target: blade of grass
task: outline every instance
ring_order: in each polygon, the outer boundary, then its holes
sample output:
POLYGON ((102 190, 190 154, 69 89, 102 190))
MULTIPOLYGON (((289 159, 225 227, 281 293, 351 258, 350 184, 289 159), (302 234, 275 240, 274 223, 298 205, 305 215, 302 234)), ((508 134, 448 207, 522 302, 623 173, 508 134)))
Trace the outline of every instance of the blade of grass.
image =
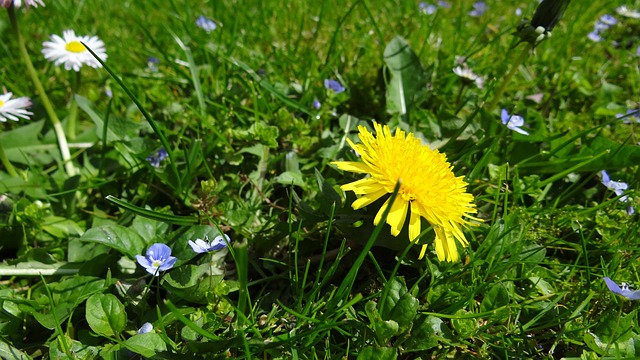
POLYGON ((89 48, 86 44, 82 43, 85 47, 92 55, 105 69, 109 74, 120 86, 139 109, 154 131, 158 137, 161 143, 167 152, 170 160, 170 166, 178 183, 176 188, 179 194, 183 194, 183 189, 181 181, 181 177, 177 169, 175 156, 169 142, 158 124, 144 108, 133 93, 124 83, 120 77, 116 75, 114 71, 99 57, 96 54, 93 50, 89 48))

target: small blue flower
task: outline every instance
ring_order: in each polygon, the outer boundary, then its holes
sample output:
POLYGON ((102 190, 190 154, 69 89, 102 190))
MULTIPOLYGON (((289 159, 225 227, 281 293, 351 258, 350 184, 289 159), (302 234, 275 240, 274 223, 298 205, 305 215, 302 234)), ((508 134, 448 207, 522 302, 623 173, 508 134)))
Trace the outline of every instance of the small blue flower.
POLYGON ((600 36, 599 32, 594 30, 587 35, 588 39, 589 39, 595 42, 599 42, 602 41, 602 37, 600 36))
POLYGON ((152 331, 153 331, 153 326, 151 323, 147 322, 145 322, 137 332, 138 334, 142 334, 149 333, 152 331))
POLYGON ((478 17, 483 15, 488 9, 488 7, 484 1, 479 1, 473 4, 473 10, 469 12, 469 15, 473 17, 478 17))
POLYGON ((626 210, 627 215, 630 216, 636 213, 635 209, 632 205, 628 205, 628 206, 626 210))
POLYGON ((320 109, 322 105, 320 101, 316 99, 315 98, 312 104, 312 107, 317 110, 319 110, 320 109))
POLYGON ((442 0, 439 0, 437 3, 438 6, 444 8, 451 8, 451 4, 446 1, 442 0))
POLYGON ((514 114, 510 116, 506 109, 502 109, 501 114, 501 119, 503 124, 506 125, 508 129, 512 130, 524 135, 529 135, 528 132, 520 128, 525 125, 524 119, 522 116, 514 114))
POLYGON ((147 62, 147 69, 151 72, 156 72, 158 71, 158 67, 157 66, 159 63, 159 59, 158 59, 154 57, 148 57, 147 62))
MULTIPOLYGON (((614 191, 617 196, 621 196, 624 192, 624 191, 628 189, 628 184, 624 182, 612 181, 606 171, 602 169, 601 173, 602 179, 602 184, 609 189, 614 191)), ((625 202, 629 199, 627 196, 620 197, 620 201, 625 202)))
POLYGON ((325 79, 324 81, 324 85, 326 89, 331 90, 335 93, 337 94, 345 91, 345 87, 342 86, 338 81, 331 79, 325 79))
POLYGON ((616 25, 618 22, 618 20, 614 17, 612 15, 606 14, 602 16, 601 16, 599 20, 600 22, 610 26, 616 25))
POLYGON ((636 50, 636 56, 640 57, 640 46, 638 46, 636 50))
POLYGON ((231 239, 225 233, 224 238, 220 235, 216 237, 213 241, 209 242, 207 235, 204 240, 200 239, 196 239, 195 242, 189 239, 188 244, 190 245, 194 252, 199 253, 204 253, 212 251, 217 251, 222 249, 226 247, 231 241, 231 239))
POLYGON ((430 15, 436 12, 437 10, 437 6, 424 2, 420 2, 419 5, 419 10, 423 13, 427 15, 430 15))
POLYGON ((210 32, 217 29, 217 24, 212 20, 202 15, 201 16, 197 18, 196 23, 197 26, 201 28, 207 32, 210 32))
POLYGON ((171 269, 177 261, 177 258, 171 256, 171 249, 166 244, 156 243, 149 247, 146 253, 146 256, 136 255, 137 262, 149 273, 157 277, 160 271, 165 271, 171 269))
POLYGON ((640 109, 630 109, 626 111, 626 114, 616 114, 616 118, 623 118, 622 122, 626 124, 630 124, 632 123, 632 119, 635 118, 636 122, 640 123, 640 109))
POLYGON ((628 284, 622 282, 620 286, 608 277, 604 277, 604 281, 611 292, 617 295, 619 295, 631 300, 640 300, 640 290, 630 290, 628 284))
POLYGON ((162 148, 157 151, 157 153, 149 155, 146 159, 150 164, 152 166, 156 168, 159 168, 162 161, 166 160, 168 157, 168 152, 163 148, 162 148))
POLYGON ((520 16, 522 15, 522 9, 518 7, 517 9, 516 7, 515 14, 515 15, 519 17, 520 16))

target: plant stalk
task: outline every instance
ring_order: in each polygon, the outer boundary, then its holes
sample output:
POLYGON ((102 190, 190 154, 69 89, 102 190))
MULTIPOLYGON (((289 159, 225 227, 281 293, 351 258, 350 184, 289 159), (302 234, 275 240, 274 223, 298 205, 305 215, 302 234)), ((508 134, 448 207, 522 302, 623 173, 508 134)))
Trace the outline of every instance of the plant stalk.
POLYGON ((40 97, 42 104, 52 123, 58 142, 58 146, 61 153, 65 169, 69 176, 73 176, 77 174, 76 170, 72 163, 67 139, 61 123, 47 95, 35 69, 31 61, 23 38, 20 32, 14 6, 9 6, 8 11, 10 22, 18 43, 19 53, 27 68, 27 71, 32 80, 37 92, 40 97))
POLYGON ((517 70, 527 57, 530 52, 533 48, 533 45, 527 44, 519 55, 512 64, 510 71, 504 77, 491 102, 486 108, 488 112, 492 111, 498 103, 502 96, 508 84, 511 80, 517 70))

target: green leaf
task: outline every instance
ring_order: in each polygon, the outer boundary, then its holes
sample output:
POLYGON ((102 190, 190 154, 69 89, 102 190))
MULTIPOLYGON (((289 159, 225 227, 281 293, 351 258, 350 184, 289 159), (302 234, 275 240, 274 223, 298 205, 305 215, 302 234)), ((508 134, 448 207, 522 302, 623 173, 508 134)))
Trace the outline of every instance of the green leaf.
POLYGON ((91 346, 70 338, 70 337, 64 334, 64 338, 59 334, 56 340, 49 342, 49 359, 64 359, 68 358, 60 342, 64 340, 69 345, 69 351, 73 354, 75 359, 93 359, 98 358, 99 348, 95 346, 91 346))
POLYGON ((158 238, 166 236, 166 233, 169 228, 168 224, 164 222, 140 216, 136 216, 133 221, 129 229, 133 230, 144 239, 145 239, 147 243, 155 243, 158 238))
POLYGON ((150 358, 154 356, 159 352, 166 351, 167 349, 166 344, 163 340, 161 336, 155 333, 147 333, 143 334, 138 334, 133 336, 122 343, 123 346, 132 351, 136 353, 141 355, 146 358, 150 358))
POLYGON ((426 87, 425 72, 418 57, 402 37, 397 36, 388 43, 384 51, 384 61, 391 74, 391 77, 387 84, 386 99, 386 108, 387 112, 393 115, 403 115, 409 112, 412 107, 418 102, 426 87))
POLYGON ((274 181, 280 184, 287 186, 295 185, 305 189, 307 188, 303 175, 299 172, 285 171, 274 178, 274 181))
POLYGON ((137 215, 149 218, 155 220, 171 224, 182 225, 193 225, 198 223, 199 219, 195 217, 187 216, 181 216, 163 213, 150 210, 139 207, 131 204, 127 202, 110 195, 106 196, 106 200, 111 202, 115 204, 120 207, 130 211, 137 215))
MULTIPOLYGON (((107 142, 122 141, 137 138, 139 131, 147 124, 141 123, 136 123, 125 118, 121 118, 110 114, 107 131, 107 142)), ((93 109, 91 102, 86 98, 76 94, 75 99, 79 108, 83 110, 96 125, 96 134, 99 139, 103 140, 103 133, 104 119, 105 115, 100 112, 93 109)))
POLYGON ((359 360, 393 360, 397 359, 397 349, 393 347, 386 347, 380 348, 368 346, 361 350, 356 359, 359 360))
POLYGON ((480 308, 480 312, 485 312, 492 311, 505 306, 509 304, 510 300, 509 292, 503 283, 497 283, 486 293, 481 303, 480 308))
POLYGON ((127 255, 131 258, 135 258, 135 255, 142 254, 147 246, 147 242, 135 232, 127 228, 117 225, 106 225, 90 229, 83 234, 79 240, 97 243, 105 245, 127 255))
POLYGON ((27 360, 33 359, 23 352, 7 343, 3 341, 0 341, 0 358, 4 359, 27 360))
POLYGON ((125 328, 127 320, 124 306, 114 294, 94 294, 87 301, 85 315, 87 322, 93 331, 98 334, 103 336, 110 337, 119 335, 125 328))
POLYGON ((75 304, 69 303, 59 303, 52 309, 47 313, 42 313, 36 312, 32 314, 35 319, 44 327, 48 329, 52 330, 56 329, 57 325, 61 325, 72 313, 76 306, 75 304))
POLYGON ((407 351, 422 351, 430 349, 437 346, 440 340, 445 338, 450 335, 450 331, 441 319, 433 316, 427 316, 421 315, 416 320, 411 332, 411 335, 404 344, 407 351))
MULTIPOLYGON (((10 131, 0 131, 0 141, 9 160, 14 163, 20 163, 30 165, 35 163, 44 164, 48 164, 54 161, 58 157, 55 143, 44 143, 39 137, 45 123, 44 121, 35 121, 30 123, 24 124, 10 131)), ((46 185, 46 182, 41 183, 46 185)))
POLYGON ((451 324, 453 328, 463 339, 467 339, 473 336, 477 332, 479 327, 477 321, 472 318, 465 318, 465 315, 472 314, 462 309, 459 310, 454 314, 459 317, 451 319, 451 324))
POLYGON ((373 301, 369 301, 365 306, 365 311, 367 314, 379 344, 386 344, 390 338, 398 334, 399 332, 399 326, 397 322, 393 320, 388 320, 386 321, 382 319, 376 308, 377 304, 373 301))

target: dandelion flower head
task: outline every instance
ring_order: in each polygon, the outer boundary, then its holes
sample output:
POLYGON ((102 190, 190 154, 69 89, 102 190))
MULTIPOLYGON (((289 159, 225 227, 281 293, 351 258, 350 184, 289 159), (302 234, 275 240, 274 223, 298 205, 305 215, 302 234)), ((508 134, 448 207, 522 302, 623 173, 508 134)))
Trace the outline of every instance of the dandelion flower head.
POLYGON ((104 62, 107 57, 106 50, 104 42, 95 36, 76 36, 74 30, 65 30, 62 37, 55 35, 51 35, 50 41, 44 42, 42 52, 45 58, 58 66, 63 65, 66 70, 80 71, 80 69, 84 64, 95 68, 101 68, 102 66, 87 49, 83 43, 88 47, 104 62))
MULTIPOLYGON (((434 227, 435 237, 435 249, 439 260, 457 261, 459 257, 456 241, 466 248, 468 243, 462 231, 463 227, 473 224, 467 219, 480 220, 470 215, 476 213, 473 195, 466 192, 467 183, 460 177, 455 176, 445 154, 430 149, 411 133, 397 129, 393 136, 389 127, 374 123, 376 135, 372 134, 363 126, 359 126, 359 137, 362 143, 358 145, 347 139, 351 147, 361 156, 362 162, 341 161, 333 162, 340 170, 369 175, 368 177, 341 186, 342 191, 352 191, 360 197, 352 203, 352 208, 356 210, 371 204, 385 195, 393 193, 396 183, 400 182, 399 192, 389 211, 386 221, 391 227, 391 234, 396 237, 402 230, 408 213, 410 213, 408 231, 410 241, 416 242, 421 232, 421 218, 425 218, 434 227)), ((378 225, 390 201, 390 197, 379 210, 374 220, 374 224, 378 225)), ((423 245, 420 254, 420 259, 424 256, 427 245, 423 245)))

